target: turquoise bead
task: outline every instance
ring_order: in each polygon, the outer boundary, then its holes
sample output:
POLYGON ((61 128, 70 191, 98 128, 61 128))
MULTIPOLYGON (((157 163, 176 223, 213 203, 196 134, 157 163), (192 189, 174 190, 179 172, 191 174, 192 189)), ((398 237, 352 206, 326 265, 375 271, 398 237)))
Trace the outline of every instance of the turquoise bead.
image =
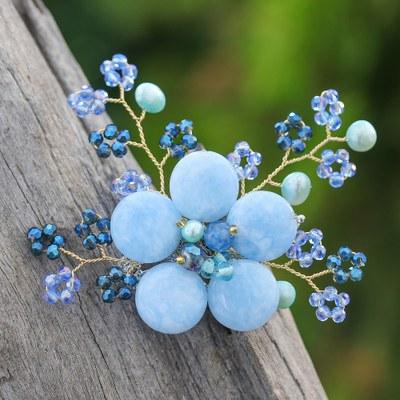
POLYGON ((364 152, 369 150, 375 145, 377 138, 377 134, 375 129, 373 125, 369 122, 365 120, 358 120, 350 125, 347 131, 346 136, 347 141, 349 146, 352 150, 360 152, 364 152))
POLYGON ((237 225, 237 233, 234 237, 233 244, 233 248, 239 252, 243 257, 259 261, 268 261, 273 260, 283 255, 290 247, 296 235, 297 229, 297 218, 290 204, 282 197, 275 193, 267 191, 255 191, 247 194, 239 199, 232 208, 227 218, 227 222, 231 225, 237 225))
POLYGON ((308 197, 310 193, 311 189, 311 181, 309 177, 305 173, 299 172, 294 172, 285 177, 282 183, 281 192, 283 197, 292 205, 299 205, 303 203, 308 197))
POLYGON ((279 303, 278 307, 281 309, 285 309, 291 307, 291 306, 294 302, 296 297, 296 291, 294 287, 290 282, 284 281, 278 281, 277 284, 278 284, 279 292, 279 303))
POLYGON ((176 250, 181 238, 180 231, 176 224, 181 218, 181 216, 169 198, 157 192, 146 191, 144 192, 137 192, 129 195, 120 201, 113 212, 111 219, 111 234, 115 245, 120 252, 125 256, 140 263, 150 263, 162 261, 176 250))
POLYGON ((137 103, 141 108, 147 112, 152 113, 158 113, 162 111, 165 107, 166 103, 166 99, 164 94, 160 88, 156 85, 152 83, 142 83, 136 88, 135 93, 135 99, 137 103))
POLYGON ((191 243, 195 243, 201 240, 203 236, 205 228, 204 225, 200 222, 196 220, 189 220, 181 230, 181 234, 184 240, 191 243))
POLYGON ((204 222, 212 222, 220 219, 226 216, 237 198, 239 189, 239 184, 236 172, 233 167, 227 159, 219 154, 209 151, 197 151, 186 156, 179 161, 173 170, 170 181, 170 191, 172 200, 177 208, 184 217, 204 222))
POLYGON ((139 315, 146 324, 156 331, 168 334, 175 334, 182 333, 194 327, 200 320, 204 314, 207 306, 207 291, 204 283, 197 273, 188 270, 174 263, 164 263, 156 266, 145 272, 137 285, 135 299, 136 307, 139 315))
POLYGON ((210 282, 208 288, 208 302, 209 308, 213 316, 223 325, 236 331, 248 331, 256 329, 262 326, 269 321, 272 316, 277 310, 279 299, 279 292, 277 283, 275 278, 271 271, 265 266, 257 262, 243 259, 238 259, 232 261, 234 271, 232 279, 226 281, 213 277, 210 282))

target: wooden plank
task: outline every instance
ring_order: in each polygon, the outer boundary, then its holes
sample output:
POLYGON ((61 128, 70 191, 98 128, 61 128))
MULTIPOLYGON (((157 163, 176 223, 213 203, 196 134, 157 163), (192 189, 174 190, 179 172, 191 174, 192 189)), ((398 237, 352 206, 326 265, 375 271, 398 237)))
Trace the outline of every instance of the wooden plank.
MULTIPOLYGON (((109 182, 126 168, 136 165, 133 159, 100 161, 87 143, 87 127, 73 115, 66 105, 65 96, 85 82, 85 77, 66 45, 52 17, 40 1, 22 1, 0 0, 0 187, 0 206, 2 221, 0 232, 0 397, 5 400, 48 399, 320 399, 326 396, 289 312, 279 312, 267 327, 248 334, 230 333, 207 315, 197 327, 187 334, 172 336, 158 334, 143 325, 128 303, 116 303, 109 306, 101 302, 93 285, 96 272, 89 268, 79 275, 86 284, 80 294, 78 303, 69 307, 45 306, 40 299, 42 277, 57 266, 43 258, 32 258, 25 239, 25 231, 32 225, 53 221, 60 227, 70 228, 76 223, 82 208, 92 206, 106 216, 116 204, 108 189, 109 182)), ((80 244, 67 229, 62 229, 74 249, 80 244)), ((109 120, 105 117, 99 122, 103 124, 109 120)), ((101 271, 106 266, 94 267, 101 271)))

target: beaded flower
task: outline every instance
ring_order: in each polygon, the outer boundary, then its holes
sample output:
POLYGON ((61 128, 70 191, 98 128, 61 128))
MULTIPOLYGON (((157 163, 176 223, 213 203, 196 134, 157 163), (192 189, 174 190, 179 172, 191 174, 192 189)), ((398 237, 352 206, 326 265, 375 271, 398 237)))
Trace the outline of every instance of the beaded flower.
MULTIPOLYGON (((57 238, 58 251, 77 265, 73 269, 51 274, 45 279, 46 301, 51 304, 58 302, 69 304, 80 285, 76 274, 83 267, 104 263, 112 266, 97 277, 96 284, 101 290, 101 299, 106 303, 134 298, 137 312, 143 321, 155 330, 170 334, 185 332, 198 324, 208 306, 211 313, 222 325, 237 331, 247 331, 259 328, 269 321, 278 310, 292 306, 297 292, 290 282, 276 279, 273 271, 280 270, 304 280, 313 290, 309 302, 316 310, 316 317, 322 321, 330 319, 337 323, 345 321, 345 308, 350 302, 349 295, 329 286, 321 290, 315 280, 331 276, 336 283, 361 280, 366 255, 343 245, 336 254, 328 256, 322 269, 311 274, 300 272, 325 259, 326 253, 321 229, 303 229, 305 217, 295 213, 293 207, 305 203, 311 191, 311 178, 302 171, 290 172, 282 180, 278 177, 289 167, 306 160, 318 163, 317 176, 328 179, 335 189, 355 173, 355 166, 350 162, 347 150, 324 150, 326 145, 346 142, 353 151, 366 151, 374 146, 377 132, 369 122, 361 120, 350 125, 345 136, 333 136, 342 123, 340 115, 344 108, 336 91, 328 90, 313 98, 312 106, 317 124, 327 126, 323 136, 313 132, 297 113, 290 113, 287 119, 275 124, 279 146, 285 151, 280 164, 248 191, 247 183, 256 179, 261 169, 262 154, 252 150, 247 142, 241 140, 227 157, 203 149, 193 131, 193 121, 185 119, 179 123, 169 122, 158 143, 165 153, 158 159, 147 143, 142 123, 148 114, 162 112, 167 101, 161 89, 153 83, 142 83, 135 87, 138 69, 121 53, 102 63, 100 69, 107 86, 119 88, 117 97, 109 97, 86 86, 69 97, 69 104, 80 118, 99 113, 109 104, 121 105, 134 122, 134 134, 110 124, 89 134, 89 141, 101 159, 112 154, 120 158, 132 150, 143 150, 152 162, 158 175, 158 190, 151 186, 152 181, 149 175, 132 170, 127 171, 113 181, 111 189, 119 198, 110 219, 101 217, 91 208, 82 211, 82 221, 74 228, 85 248, 96 252, 91 258, 85 258, 63 247, 64 242, 57 238), (134 99, 141 110, 138 114, 126 100, 126 92, 134 89, 134 99), (172 159, 178 160, 167 183, 165 175, 165 165, 172 159), (108 255, 106 246, 112 244, 122 257, 108 255), (318 140, 306 153, 306 144, 312 140, 318 140), (334 163, 340 169, 334 172, 334 163)), ((47 233, 47 228, 30 228, 28 235, 34 253, 39 254, 43 251, 42 236, 53 245, 55 231, 47 233)))

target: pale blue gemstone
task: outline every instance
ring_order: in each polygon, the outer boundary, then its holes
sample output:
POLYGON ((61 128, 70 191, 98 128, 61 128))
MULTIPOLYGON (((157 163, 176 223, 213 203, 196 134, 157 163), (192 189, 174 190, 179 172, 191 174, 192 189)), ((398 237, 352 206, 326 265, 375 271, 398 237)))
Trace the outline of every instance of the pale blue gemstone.
POLYGON ((230 163, 234 166, 240 166, 241 161, 241 157, 235 152, 231 152, 233 153, 229 153, 226 158, 227 158, 230 163))
POLYGON ((203 224, 200 222, 196 220, 189 220, 181 230, 182 237, 188 242, 193 243, 197 242, 202 239, 204 232, 205 228, 203 224))
POLYGON ((139 315, 145 323, 153 329, 160 332, 168 334, 175 334, 182 333, 192 328, 200 321, 207 307, 207 291, 204 283, 197 273, 188 270, 174 263, 163 263, 152 268, 144 273, 137 286, 135 298, 136 306, 139 315))
POLYGON ((312 307, 319 307, 324 305, 325 301, 322 295, 323 294, 319 292, 315 292, 311 294, 309 298, 309 302, 312 307))
POLYGON ((318 165, 316 170, 318 178, 325 179, 331 176, 333 172, 333 168, 322 163, 318 165))
POLYGON ((352 150, 360 152, 364 152, 369 150, 375 145, 377 138, 377 134, 375 129, 373 125, 369 122, 365 120, 358 120, 350 125, 347 131, 346 136, 347 141, 349 146, 352 150))
POLYGON ((329 178, 329 183, 331 187, 335 188, 339 188, 343 186, 344 182, 345 179, 343 175, 342 175, 338 172, 333 172, 329 178))
POLYGON ((314 119, 317 125, 318 125, 322 126, 327 124, 329 119, 329 113, 325 111, 319 111, 321 112, 317 112, 314 116, 314 119))
POLYGON ((165 107, 166 103, 166 99, 164 94, 160 88, 156 85, 152 83, 143 83, 136 87, 135 94, 135 98, 137 103, 141 108, 147 112, 152 113, 157 113, 162 111, 165 107))
POLYGON ((324 97, 318 96, 314 96, 311 101, 311 108, 315 111, 324 111, 327 105, 327 101, 324 97))
POLYGON ((328 306, 324 305, 316 309, 316 315, 317 319, 323 322, 327 320, 331 317, 331 312, 328 306))
POLYGON ((332 310, 331 315, 331 317, 334 322, 337 323, 341 323, 345 320, 346 316, 346 314, 345 310, 341 307, 336 307, 332 310))
POLYGON ((310 193, 311 189, 311 181, 309 177, 305 173, 299 172, 294 172, 285 177, 282 183, 281 192, 283 197, 292 205, 298 205, 304 203, 308 197, 310 193))
POLYGON ((343 113, 344 109, 344 103, 340 101, 338 101, 329 106, 329 112, 334 115, 339 115, 343 113))
POLYGON ((257 191, 249 193, 242 197, 235 203, 230 212, 227 219, 228 224, 237 226, 238 230, 237 235, 234 236, 233 246, 243 257, 260 261, 269 260, 273 260, 283 255, 290 247, 296 235, 298 225, 295 213, 287 201, 282 197, 275 193, 266 191, 257 191))
POLYGON ((332 115, 329 117, 328 126, 331 131, 336 131, 340 128, 342 124, 342 120, 339 116, 335 115, 332 115))
POLYGON ((233 241, 233 236, 229 233, 230 226, 226 222, 222 221, 217 221, 219 222, 210 223, 207 227, 204 234, 204 242, 206 246, 210 249, 214 251, 221 252, 228 250, 231 246, 233 241))
POLYGON ((180 241, 180 231, 176 224, 180 220, 181 216, 169 198, 157 192, 145 191, 131 194, 121 200, 114 210, 111 219, 111 233, 115 245, 120 252, 125 256, 140 263, 149 263, 161 261, 167 257, 175 251, 180 241))
POLYGON ((213 277, 210 282, 208 288, 208 300, 209 308, 214 317, 223 325, 231 329, 238 331, 248 331, 256 329, 262 326, 269 321, 273 314, 277 311, 279 300, 279 291, 276 279, 270 270, 265 266, 254 261, 242 259, 232 260, 234 272, 232 279, 225 281, 213 277))
POLYGON ((357 171, 356 165, 353 163, 347 162, 343 164, 340 170, 341 175, 342 175, 347 178, 351 178, 352 177, 356 174, 356 169, 357 171))
POLYGON ((285 281, 278 281, 277 284, 278 284, 279 292, 279 303, 278 307, 281 309, 285 309, 291 307, 295 300, 296 296, 296 290, 294 286, 289 282, 285 281))
POLYGON ((259 166, 262 162, 262 156, 260 153, 256 152, 251 152, 249 156, 247 158, 247 162, 252 165, 259 166))
POLYGON ((227 159, 221 155, 210 151, 199 151, 190 154, 181 159, 175 167, 172 173, 170 181, 170 191, 172 200, 177 208, 185 218, 194 219, 203 222, 212 222, 220 219, 227 215, 230 209, 237 199, 239 188, 239 184, 236 171, 227 159))

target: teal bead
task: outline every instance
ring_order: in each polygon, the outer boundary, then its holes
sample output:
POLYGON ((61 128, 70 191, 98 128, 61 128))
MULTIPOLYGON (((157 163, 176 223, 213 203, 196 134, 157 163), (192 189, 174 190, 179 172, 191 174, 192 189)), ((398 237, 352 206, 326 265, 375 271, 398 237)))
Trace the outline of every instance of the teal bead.
POLYGON ((282 183, 281 192, 283 197, 292 205, 299 205, 303 203, 308 197, 310 193, 312 187, 310 178, 304 173, 300 172, 294 172, 285 177, 282 183))
POLYGON ((195 243, 201 240, 203 236, 205 228, 203 224, 200 222, 196 220, 189 220, 181 230, 181 234, 184 240, 191 243, 195 243))
POLYGON ((358 120, 350 125, 347 131, 346 136, 347 141, 349 146, 352 150, 360 152, 364 152, 369 150, 375 145, 377 138, 377 134, 375 129, 373 125, 369 122, 365 120, 358 120))
POLYGON ((200 275, 204 278, 206 279, 210 279, 215 269, 215 263, 213 259, 212 258, 208 258, 202 263, 200 271, 200 275))
POLYGON ((289 308, 294 303, 296 296, 296 291, 294 287, 290 282, 284 281, 278 281, 277 284, 278 284, 279 292, 279 303, 278 307, 281 309, 289 308))
POLYGON ((147 112, 152 113, 158 113, 162 111, 165 107, 166 103, 166 99, 164 94, 160 88, 156 85, 152 83, 142 83, 136 88, 135 93, 135 99, 137 103, 141 108, 147 112))

